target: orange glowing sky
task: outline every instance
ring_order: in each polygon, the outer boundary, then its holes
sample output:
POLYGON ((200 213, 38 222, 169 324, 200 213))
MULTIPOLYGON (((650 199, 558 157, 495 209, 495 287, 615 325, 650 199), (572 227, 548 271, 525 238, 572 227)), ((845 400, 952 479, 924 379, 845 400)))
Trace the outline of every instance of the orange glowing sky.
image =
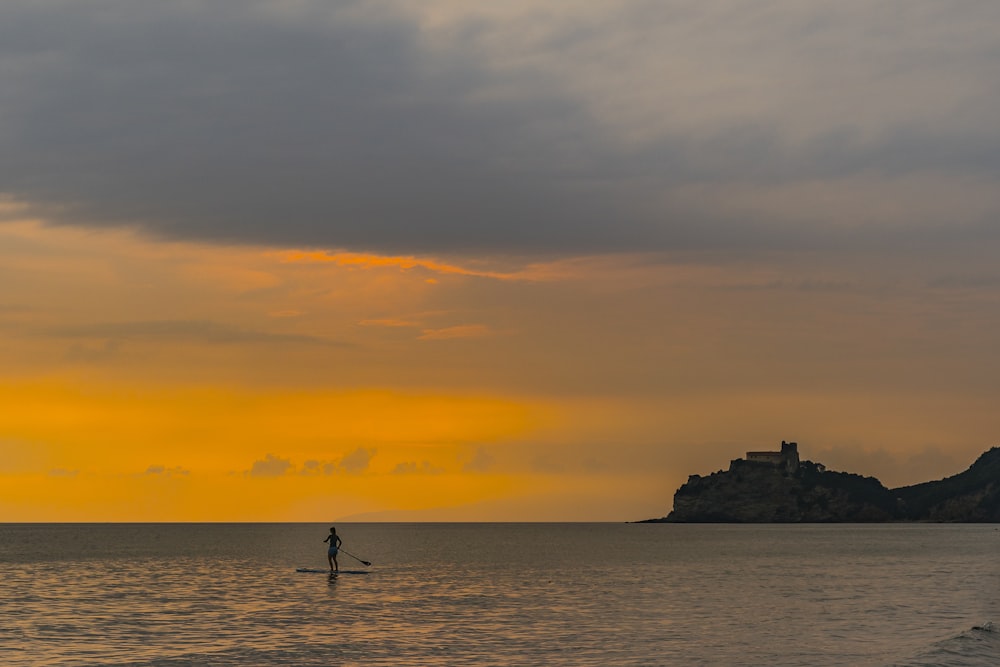
POLYGON ((907 4, 907 18, 844 3, 773 3, 775 12, 736 12, 685 2, 596 6, 531 2, 475 7, 440 1, 347 5, 220 2, 216 12, 167 1, 155 11, 109 0, 115 21, 98 22, 68 7, 66 16, 43 16, 29 2, 0 8, 0 100, 0 480, 0 521, 632 520, 664 515, 686 475, 716 471, 746 451, 798 440, 803 457, 900 485, 954 475, 999 439, 1000 200, 995 73, 1000 14, 988 6, 947 14, 920 0, 907 4), (229 51, 220 54, 209 36, 225 32, 229 51), (176 42, 183 25, 205 29, 176 42))

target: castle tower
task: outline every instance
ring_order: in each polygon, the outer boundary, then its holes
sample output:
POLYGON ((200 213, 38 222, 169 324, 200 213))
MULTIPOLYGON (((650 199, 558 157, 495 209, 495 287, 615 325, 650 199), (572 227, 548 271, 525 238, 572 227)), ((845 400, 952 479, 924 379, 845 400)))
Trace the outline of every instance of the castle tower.
POLYGON ((788 442, 782 441, 781 446, 781 462, 789 473, 793 473, 797 471, 800 465, 800 461, 796 442, 788 442))

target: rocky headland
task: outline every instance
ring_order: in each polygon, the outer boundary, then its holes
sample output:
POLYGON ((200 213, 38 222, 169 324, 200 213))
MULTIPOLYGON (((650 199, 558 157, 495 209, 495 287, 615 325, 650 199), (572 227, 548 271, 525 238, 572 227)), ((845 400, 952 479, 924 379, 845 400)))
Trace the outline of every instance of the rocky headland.
POLYGON ((971 522, 1000 522, 1000 448, 995 447, 982 454, 966 471, 944 479, 893 489, 886 488, 878 479, 851 473, 829 471, 820 463, 799 460, 797 444, 783 442, 781 452, 747 452, 747 459, 733 459, 728 470, 705 476, 693 475, 675 492, 673 509, 667 516, 645 522, 723 523, 876 522, 903 521, 971 522))

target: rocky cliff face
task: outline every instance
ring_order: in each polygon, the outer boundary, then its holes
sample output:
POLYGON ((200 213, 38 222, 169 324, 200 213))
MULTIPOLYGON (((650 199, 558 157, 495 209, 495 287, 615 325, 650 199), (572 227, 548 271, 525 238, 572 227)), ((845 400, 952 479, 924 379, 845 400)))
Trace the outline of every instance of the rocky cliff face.
POLYGON ((820 466, 808 461, 803 462, 793 471, 765 463, 751 462, 740 459, 733 461, 729 470, 717 472, 705 477, 694 475, 675 492, 673 510, 666 518, 650 520, 656 522, 702 522, 765 523, 813 522, 878 522, 900 520, 970 522, 1000 522, 1000 448, 993 448, 981 456, 967 471, 943 480, 890 490, 874 478, 847 473, 826 471, 820 466))
POLYGON ((693 476, 674 495, 674 509, 665 520, 672 522, 725 522, 748 523, 818 522, 866 522, 891 520, 897 513, 896 500, 878 480, 845 473, 827 472, 806 461, 793 473, 765 463, 756 463, 739 460, 734 462, 729 471, 715 473, 707 477, 693 476))

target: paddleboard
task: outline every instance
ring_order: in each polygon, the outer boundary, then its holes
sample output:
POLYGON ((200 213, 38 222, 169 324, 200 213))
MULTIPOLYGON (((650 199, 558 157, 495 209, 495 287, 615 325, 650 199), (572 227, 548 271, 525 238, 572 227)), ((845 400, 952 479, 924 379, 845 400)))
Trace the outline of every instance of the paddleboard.
MULTIPOLYGON (((321 573, 334 574, 329 569, 298 568, 297 567, 296 572, 305 573, 321 573)), ((335 574, 367 574, 370 572, 366 570, 341 570, 335 574)))

